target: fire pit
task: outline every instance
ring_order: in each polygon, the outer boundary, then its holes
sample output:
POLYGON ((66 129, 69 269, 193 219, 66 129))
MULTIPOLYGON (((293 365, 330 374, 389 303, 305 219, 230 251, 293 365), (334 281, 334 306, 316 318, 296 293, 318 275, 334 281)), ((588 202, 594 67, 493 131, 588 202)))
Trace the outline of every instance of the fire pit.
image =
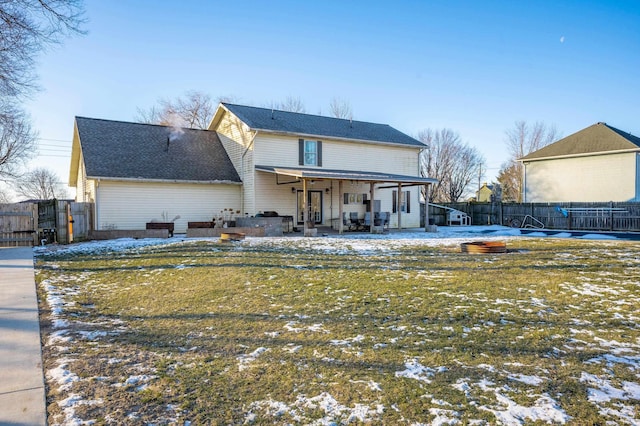
POLYGON ((243 233, 223 232, 220 236, 220 241, 223 242, 227 242, 244 240, 245 238, 245 234, 243 233))
POLYGON ((507 253, 506 243, 502 241, 477 241, 475 242, 461 243, 461 249, 463 253, 503 253, 507 253))

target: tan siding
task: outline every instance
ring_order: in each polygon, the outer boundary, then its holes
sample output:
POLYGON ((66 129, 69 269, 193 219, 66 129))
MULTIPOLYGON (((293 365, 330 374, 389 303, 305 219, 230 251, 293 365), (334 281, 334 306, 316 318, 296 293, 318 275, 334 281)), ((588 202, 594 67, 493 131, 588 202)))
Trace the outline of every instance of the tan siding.
MULTIPOLYGON (((297 218, 297 193, 292 192, 292 188, 302 191, 302 183, 296 183, 277 185, 275 174, 259 172, 256 175, 256 212, 276 211, 281 215, 290 215, 297 218)), ((333 187, 331 181, 318 181, 308 187, 308 190, 322 191, 323 205, 323 225, 337 227, 337 220, 339 220, 339 203, 341 199, 339 195, 338 182, 334 180, 333 187)), ((402 213, 402 228, 420 227, 419 187, 404 187, 403 191, 411 191, 410 213, 402 213)), ((375 199, 381 200, 381 212, 392 212, 392 189, 375 189, 375 199)), ((367 194, 368 200, 370 187, 369 183, 353 184, 345 181, 343 188, 344 193, 367 194)), ((343 210, 348 218, 350 212, 356 212, 360 218, 364 217, 367 206, 362 203, 345 204, 343 210)), ((397 227, 398 219, 398 213, 390 215, 390 227, 397 227)))
MULTIPOLYGON (((418 164, 418 149, 352 142, 339 141, 328 139, 322 139, 322 168, 331 169, 357 170, 392 173, 417 176, 419 171, 418 164)), ((254 161, 256 165, 298 167, 298 138, 267 134, 260 134, 256 137, 254 161)))
POLYGON ((163 183, 147 183, 100 181, 98 191, 97 229, 145 229, 145 224, 153 220, 160 221, 170 220, 179 215, 181 217, 175 221, 175 232, 180 233, 186 232, 188 221, 208 221, 225 209, 240 209, 240 185, 220 185, 163 183))
POLYGON ((634 200, 636 196, 636 154, 632 153, 560 159, 537 161, 526 164, 526 193, 525 198, 527 202, 549 202, 572 201, 597 202, 634 200))
MULTIPOLYGON (((322 139, 322 168, 361 171, 385 172, 406 175, 418 176, 418 149, 397 147, 322 139)), ((276 210, 281 215, 296 215, 296 196, 290 188, 302 189, 301 184, 277 185, 275 175, 258 172, 256 176, 256 211, 276 210)), ((298 138, 266 134, 260 134, 256 137, 255 164, 269 166, 299 167, 298 160, 298 138)), ((330 194, 323 192, 323 224, 328 226, 337 224, 330 219, 338 219, 339 206, 338 183, 334 181, 333 190, 330 194)), ((411 212, 402 216, 403 228, 420 226, 419 195, 419 187, 403 188, 411 192, 411 212)), ((391 190, 376 190, 376 199, 381 200, 381 211, 392 211, 391 190)), ((343 190, 348 193, 369 194, 369 184, 356 184, 346 183, 343 190)), ((351 204, 343 206, 348 215, 352 210, 363 217, 367 207, 363 204, 351 204)), ((308 189, 324 189, 331 186, 331 182, 318 182, 308 189)), ((392 214, 390 220, 392 227, 397 227, 397 214, 392 214)))
POLYGON ((232 114, 225 112, 223 117, 214 130, 219 134, 220 139, 243 183, 241 209, 243 214, 246 213, 253 215, 258 211, 255 209, 254 184, 254 148, 255 144, 253 141, 254 133, 249 131, 242 121, 232 114))
POLYGON ((218 133, 222 144, 241 178, 243 170, 241 162, 243 155, 248 148, 251 149, 250 145, 252 141, 253 135, 239 119, 230 113, 225 113, 222 119, 214 130, 218 133))
MULTIPOLYGON (((282 215, 297 216, 296 194, 292 192, 291 188, 301 189, 301 184, 276 185, 276 175, 255 171, 255 165, 298 167, 298 137, 258 133, 252 143, 253 133, 234 115, 225 113, 215 129, 220 134, 220 138, 243 182, 242 212, 252 215, 265 211, 273 210, 282 215)), ((419 176, 418 149, 325 139, 319 139, 323 141, 322 150, 322 168, 361 171, 385 172, 406 175, 419 176)), ((331 219, 338 219, 338 183, 334 181, 333 190, 329 193, 323 192, 323 217, 325 225, 331 225, 331 219)), ((412 213, 403 216, 403 227, 419 226, 419 217, 418 188, 411 188, 412 194, 412 213)), ((391 191, 380 191, 376 197, 381 200, 383 211, 391 211, 391 191)), ((345 192, 369 193, 369 184, 361 184, 356 188, 345 186, 345 192)), ((312 190, 330 188, 331 182, 316 182, 312 190)), ((364 217, 365 205, 349 206, 364 217)), ((392 215, 391 221, 397 223, 397 215, 392 215)))

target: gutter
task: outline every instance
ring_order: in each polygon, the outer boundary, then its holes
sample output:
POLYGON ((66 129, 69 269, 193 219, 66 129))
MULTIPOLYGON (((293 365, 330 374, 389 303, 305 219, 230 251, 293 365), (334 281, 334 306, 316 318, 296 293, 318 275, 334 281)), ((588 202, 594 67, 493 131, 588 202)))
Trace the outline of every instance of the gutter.
POLYGON ((539 157, 530 158, 524 157, 516 160, 523 163, 530 162, 546 160, 560 159, 573 158, 578 158, 592 156, 596 156, 616 154, 630 153, 635 152, 640 152, 640 149, 636 148, 632 148, 630 149, 592 152, 575 154, 568 154, 555 156, 539 157))
POLYGON ((96 180, 98 183, 102 180, 107 181, 111 181, 118 182, 116 181, 133 182, 167 183, 190 184, 221 184, 242 185, 242 182, 223 180, 203 181, 189 180, 167 179, 158 179, 136 178, 107 177, 88 176, 85 178, 96 180))

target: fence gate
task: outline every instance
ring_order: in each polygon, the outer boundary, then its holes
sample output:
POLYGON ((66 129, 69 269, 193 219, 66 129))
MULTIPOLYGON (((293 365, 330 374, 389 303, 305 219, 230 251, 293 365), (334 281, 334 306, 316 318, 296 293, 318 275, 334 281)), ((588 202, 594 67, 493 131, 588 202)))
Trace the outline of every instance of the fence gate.
POLYGON ((19 246, 33 246, 37 244, 38 233, 37 230, 38 205, 34 203, 21 203, 17 204, 0 204, 0 247, 19 246))

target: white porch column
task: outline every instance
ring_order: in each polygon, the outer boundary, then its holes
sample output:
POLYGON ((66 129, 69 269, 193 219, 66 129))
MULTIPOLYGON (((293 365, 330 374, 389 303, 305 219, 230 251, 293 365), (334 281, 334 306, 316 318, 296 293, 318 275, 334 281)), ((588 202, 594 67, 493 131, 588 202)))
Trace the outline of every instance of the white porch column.
POLYGON ((304 177, 302 180, 303 198, 303 212, 302 210, 303 218, 303 235, 306 236, 308 235, 308 216, 309 208, 308 204, 307 181, 304 177))
POLYGON ((402 214, 401 209, 403 196, 402 191, 402 184, 398 182, 398 188, 397 193, 398 191, 397 203, 398 223, 398 230, 402 230, 402 214))
POLYGON ((371 181, 370 186, 370 200, 369 204, 370 224, 370 233, 374 233, 374 210, 375 188, 375 183, 371 181))
POLYGON ((429 222, 429 194, 430 184, 425 184, 425 212, 424 216, 425 224, 425 232, 428 232, 429 222))
POLYGON ((339 221, 338 219, 339 225, 339 234, 343 234, 344 228, 343 230, 344 225, 343 220, 343 203, 344 199, 343 190, 343 181, 339 180, 338 188, 339 196, 339 213, 338 211, 339 217, 339 221))

